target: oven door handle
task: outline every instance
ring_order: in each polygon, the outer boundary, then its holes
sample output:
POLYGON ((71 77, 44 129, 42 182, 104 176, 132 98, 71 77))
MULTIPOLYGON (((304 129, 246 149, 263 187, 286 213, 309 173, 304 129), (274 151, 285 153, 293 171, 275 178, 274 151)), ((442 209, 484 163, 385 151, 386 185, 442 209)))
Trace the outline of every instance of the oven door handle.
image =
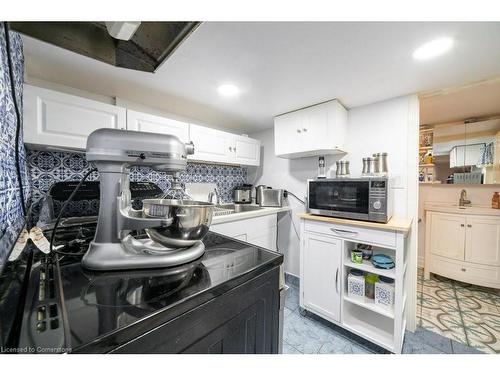
POLYGON ((334 228, 330 228, 330 230, 338 234, 347 235, 355 236, 358 235, 358 232, 353 231, 345 230, 334 228))

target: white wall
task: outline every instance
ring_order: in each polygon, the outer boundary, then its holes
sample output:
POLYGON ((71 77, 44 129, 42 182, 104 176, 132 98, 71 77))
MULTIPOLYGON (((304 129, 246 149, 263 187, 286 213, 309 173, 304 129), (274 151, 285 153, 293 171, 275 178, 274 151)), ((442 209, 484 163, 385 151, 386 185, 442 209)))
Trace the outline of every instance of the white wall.
MULTIPOLYGON (((411 216, 411 206, 408 201, 408 189, 414 187, 409 185, 414 184, 416 189, 417 174, 416 163, 418 159, 417 147, 415 143, 414 169, 408 174, 408 163, 412 164, 414 160, 409 160, 408 141, 411 137, 416 142, 418 138, 418 112, 413 124, 409 124, 410 112, 416 108, 411 108, 411 102, 417 101, 416 97, 412 95, 356 108, 349 110, 346 148, 349 154, 342 156, 332 156, 325 158, 330 177, 335 175, 335 161, 341 159, 350 161, 351 171, 352 176, 360 176, 362 169, 362 158, 377 152, 388 152, 388 162, 390 175, 395 181, 394 190, 394 216, 411 216), (410 135, 409 129, 413 129, 410 135)), ((256 184, 265 184, 273 187, 287 189, 302 198, 306 195, 306 179, 316 177, 318 161, 317 157, 304 158, 291 160, 279 158, 274 155, 274 133, 272 129, 250 135, 262 141, 262 166, 255 170, 249 170, 249 182, 256 184)), ((295 275, 299 275, 299 240, 293 226, 298 230, 299 226, 298 214, 304 211, 304 206, 298 203, 295 199, 290 197, 288 201, 293 208, 292 214, 281 220, 280 225, 279 247, 285 254, 285 271, 295 275)), ((415 212, 417 203, 416 192, 412 191, 415 212)))
POLYGON ((491 206, 491 200, 494 192, 500 191, 500 185, 478 185, 428 184, 421 184, 419 190, 419 207, 418 216, 421 220, 418 224, 418 263, 420 267, 424 267, 425 251, 425 214, 424 207, 426 202, 444 202, 458 204, 459 197, 461 189, 466 189, 468 198, 470 199, 473 205, 491 206))

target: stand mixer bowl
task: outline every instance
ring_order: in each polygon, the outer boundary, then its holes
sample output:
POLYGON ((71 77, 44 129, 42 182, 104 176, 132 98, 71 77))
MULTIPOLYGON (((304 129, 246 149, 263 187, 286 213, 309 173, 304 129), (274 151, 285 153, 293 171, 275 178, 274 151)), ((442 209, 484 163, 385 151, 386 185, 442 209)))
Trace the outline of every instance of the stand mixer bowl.
POLYGON ((144 218, 172 218, 173 220, 171 225, 164 227, 149 228, 145 230, 150 239, 168 248, 183 248, 192 246, 202 239, 208 233, 212 218, 214 208, 214 204, 206 202, 190 200, 160 199, 144 199, 142 212, 144 218))

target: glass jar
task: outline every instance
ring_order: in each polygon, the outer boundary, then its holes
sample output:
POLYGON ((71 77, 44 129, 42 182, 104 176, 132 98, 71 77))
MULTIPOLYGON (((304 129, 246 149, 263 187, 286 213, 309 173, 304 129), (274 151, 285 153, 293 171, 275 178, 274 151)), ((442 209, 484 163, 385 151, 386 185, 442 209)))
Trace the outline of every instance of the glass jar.
POLYGON ((375 284, 379 279, 378 275, 369 273, 368 272, 365 276, 365 295, 367 298, 374 299, 375 297, 375 284))

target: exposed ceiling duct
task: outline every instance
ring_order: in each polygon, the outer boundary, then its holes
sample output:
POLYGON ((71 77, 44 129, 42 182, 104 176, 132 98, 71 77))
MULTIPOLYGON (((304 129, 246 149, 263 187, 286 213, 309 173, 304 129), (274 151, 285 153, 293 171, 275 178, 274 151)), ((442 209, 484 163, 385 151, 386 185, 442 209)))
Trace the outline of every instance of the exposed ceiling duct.
POLYGON ((200 22, 132 22, 11 22, 10 25, 12 29, 29 36, 60 47, 115 66, 148 72, 155 72, 158 68, 195 29, 199 26, 200 22))

